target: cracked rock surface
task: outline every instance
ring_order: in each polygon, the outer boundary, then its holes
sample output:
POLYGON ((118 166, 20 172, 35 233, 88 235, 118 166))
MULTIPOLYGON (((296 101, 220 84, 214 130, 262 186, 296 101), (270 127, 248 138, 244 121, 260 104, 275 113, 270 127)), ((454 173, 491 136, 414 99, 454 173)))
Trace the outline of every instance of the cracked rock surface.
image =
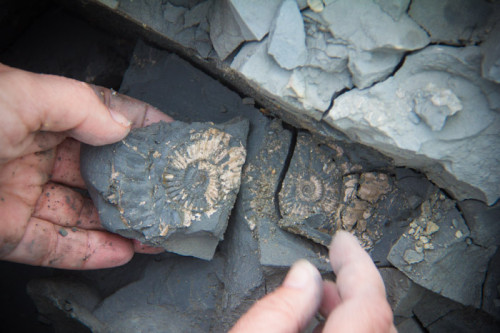
POLYGON ((246 155, 245 147, 248 130, 248 120, 236 119, 223 124, 197 123, 188 124, 177 121, 170 123, 162 122, 138 129, 134 129, 127 137, 118 143, 101 147, 84 146, 81 151, 81 172, 98 210, 102 225, 108 230, 129 238, 135 238, 145 244, 164 248, 169 251, 206 259, 212 258, 219 240, 223 238, 230 212, 239 189, 242 166, 246 155))

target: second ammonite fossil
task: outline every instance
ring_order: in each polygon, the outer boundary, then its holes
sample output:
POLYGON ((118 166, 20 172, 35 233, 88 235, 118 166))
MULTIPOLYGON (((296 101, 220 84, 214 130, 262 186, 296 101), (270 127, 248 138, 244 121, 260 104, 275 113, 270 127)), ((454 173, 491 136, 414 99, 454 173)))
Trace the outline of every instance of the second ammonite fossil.
POLYGON ((245 160, 246 152, 245 147, 248 130, 248 121, 243 119, 235 119, 229 122, 218 125, 211 123, 195 123, 189 124, 181 122, 166 123, 162 122, 143 128, 135 129, 123 140, 115 144, 99 147, 84 146, 81 150, 81 171, 91 195, 98 209, 102 224, 107 229, 129 238, 137 239, 147 245, 162 246, 169 251, 211 260, 218 243, 223 237, 229 215, 234 203, 240 184, 241 170, 245 160))

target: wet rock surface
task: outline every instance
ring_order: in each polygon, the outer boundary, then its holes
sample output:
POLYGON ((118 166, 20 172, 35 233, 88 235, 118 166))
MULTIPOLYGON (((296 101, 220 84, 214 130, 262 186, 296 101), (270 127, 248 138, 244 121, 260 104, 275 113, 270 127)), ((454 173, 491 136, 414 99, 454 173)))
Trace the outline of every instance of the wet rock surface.
POLYGON ((81 152, 81 171, 91 196, 97 207, 102 225, 108 230, 126 237, 137 239, 145 244, 164 248, 168 251, 208 259, 212 258, 218 243, 223 238, 230 212, 239 189, 242 166, 246 155, 245 146, 249 122, 240 118, 223 124, 197 123, 188 124, 177 121, 170 123, 163 122, 134 130, 124 139, 118 143, 101 147, 83 146, 81 152))

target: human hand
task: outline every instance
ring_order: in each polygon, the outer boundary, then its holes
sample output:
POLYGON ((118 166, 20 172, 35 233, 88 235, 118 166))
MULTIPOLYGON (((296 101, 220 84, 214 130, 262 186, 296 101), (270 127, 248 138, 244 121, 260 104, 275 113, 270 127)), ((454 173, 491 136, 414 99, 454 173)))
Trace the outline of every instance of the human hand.
POLYGON ((393 322, 392 311, 386 299, 385 289, 382 279, 369 255, 362 249, 355 238, 347 232, 340 231, 335 235, 330 248, 330 258, 332 267, 336 275, 336 282, 323 281, 317 269, 307 261, 301 260, 294 264, 280 287, 254 304, 246 314, 242 316, 230 332, 300 332, 305 328, 318 310, 326 320, 324 324, 316 328, 314 332, 396 332, 393 322))
POLYGON ((161 120, 168 122, 172 119, 146 103, 116 93, 104 88, 57 76, 30 73, 0 64, 0 259, 28 264, 70 269, 93 269, 117 266, 128 262, 135 252, 157 253, 158 249, 149 247, 103 230, 92 201, 71 188, 86 188, 79 170, 80 142, 95 145, 109 144, 118 141, 127 135, 131 128, 145 126, 161 120))

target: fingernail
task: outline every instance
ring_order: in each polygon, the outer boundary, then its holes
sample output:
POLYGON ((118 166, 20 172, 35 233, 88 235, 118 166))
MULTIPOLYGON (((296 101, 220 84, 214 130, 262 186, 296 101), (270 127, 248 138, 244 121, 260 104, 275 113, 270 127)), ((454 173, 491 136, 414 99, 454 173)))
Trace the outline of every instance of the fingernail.
POLYGON ((114 109, 109 108, 109 110, 110 114, 114 121, 115 121, 121 125, 126 127, 130 127, 132 123, 124 116, 118 112, 113 110, 114 109))
POLYGON ((309 287, 313 284, 321 281, 321 277, 318 270, 310 263, 306 259, 301 259, 294 264, 291 268, 286 277, 283 283, 283 286, 298 289, 303 289, 309 287))

